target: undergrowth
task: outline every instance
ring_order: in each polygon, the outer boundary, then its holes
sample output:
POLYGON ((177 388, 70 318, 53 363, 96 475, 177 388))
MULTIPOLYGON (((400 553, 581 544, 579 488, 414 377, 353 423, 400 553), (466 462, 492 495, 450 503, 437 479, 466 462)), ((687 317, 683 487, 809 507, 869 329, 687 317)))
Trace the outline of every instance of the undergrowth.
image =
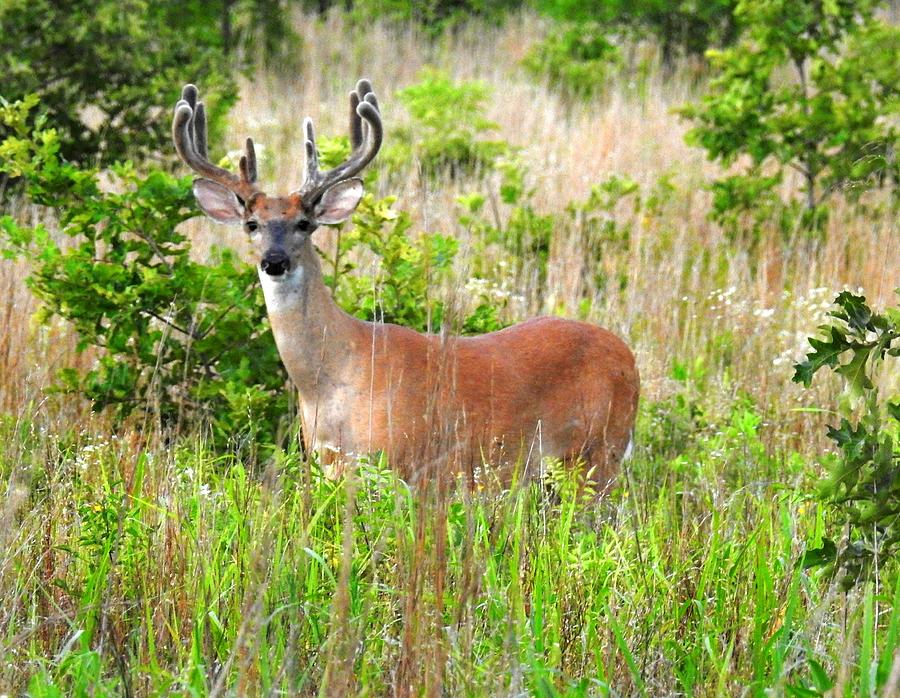
MULTIPOLYGON (((825 533, 825 510, 796 487, 811 477, 811 464, 799 453, 766 448, 762 437, 773 427, 748 400, 738 399, 724 415, 696 422, 684 430, 684 447, 675 457, 656 447, 641 446, 612 498, 587 508, 562 474, 551 489, 522 481, 506 492, 460 488, 409 490, 382 462, 362 462, 357 474, 337 483, 324 477, 315 460, 284 451, 259 472, 232 457, 215 456, 198 436, 170 448, 85 436, 66 439, 41 435, 42 418, 5 425, 7 443, 20 442, 23 461, 11 462, 8 448, 0 452, 2 475, 12 486, 27 474, 31 491, 19 504, 20 527, 3 532, 4 548, 17 551, 2 567, 7 600, 1 630, 7 662, 0 669, 5 689, 35 695, 188 693, 323 692, 382 694, 414 687, 468 695, 716 694, 770 689, 795 695, 818 695, 838 683, 851 692, 886 683, 900 630, 900 585, 895 578, 877 578, 845 596, 798 562, 806 548, 818 546, 825 533)), ((672 405, 645 405, 641 430, 652 430, 651 421, 678 420, 672 405)))

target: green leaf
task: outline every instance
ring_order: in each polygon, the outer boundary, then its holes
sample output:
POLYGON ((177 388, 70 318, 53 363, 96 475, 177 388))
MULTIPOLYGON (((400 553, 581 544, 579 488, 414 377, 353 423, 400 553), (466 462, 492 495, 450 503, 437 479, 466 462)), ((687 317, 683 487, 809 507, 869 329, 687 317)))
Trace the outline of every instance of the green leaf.
POLYGON ((795 372, 792 380, 807 387, 811 384, 812 377, 820 369, 825 366, 832 367, 836 366, 842 353, 851 347, 843 331, 835 326, 827 326, 823 328, 828 335, 826 339, 809 338, 808 341, 814 350, 806 355, 806 360, 794 366, 795 372))
POLYGON ((857 296, 848 291, 843 291, 837 297, 834 302, 839 306, 843 312, 838 311, 831 314, 837 317, 846 320, 852 329, 859 333, 864 333, 869 329, 872 318, 872 311, 866 304, 866 300, 864 296, 857 296))
POLYGON ((861 397, 866 390, 873 388, 873 384, 866 373, 866 366, 872 347, 858 346, 853 349, 853 356, 850 362, 837 367, 836 372, 845 378, 848 390, 852 397, 857 398, 861 397))
POLYGON ((831 539, 823 538, 822 544, 819 548, 807 549, 797 562, 797 566, 803 569, 809 569, 822 566, 833 563, 837 556, 837 546, 831 539))

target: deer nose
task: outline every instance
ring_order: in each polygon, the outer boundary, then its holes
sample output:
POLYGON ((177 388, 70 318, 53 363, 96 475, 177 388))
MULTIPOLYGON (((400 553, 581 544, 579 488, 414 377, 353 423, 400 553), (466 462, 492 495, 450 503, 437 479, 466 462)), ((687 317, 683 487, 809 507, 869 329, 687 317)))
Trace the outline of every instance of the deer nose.
POLYGON ((289 270, 290 266, 290 262, 288 256, 282 252, 268 252, 263 258, 260 264, 261 270, 271 276, 281 276, 289 270))

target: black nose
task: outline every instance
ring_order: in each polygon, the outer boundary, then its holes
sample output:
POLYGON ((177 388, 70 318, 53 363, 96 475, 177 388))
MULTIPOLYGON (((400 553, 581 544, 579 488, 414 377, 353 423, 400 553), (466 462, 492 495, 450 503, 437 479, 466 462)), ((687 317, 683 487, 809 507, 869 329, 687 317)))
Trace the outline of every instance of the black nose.
POLYGON ((270 276, 281 276, 289 270, 290 264, 289 258, 282 252, 269 252, 263 258, 260 265, 261 269, 270 276))

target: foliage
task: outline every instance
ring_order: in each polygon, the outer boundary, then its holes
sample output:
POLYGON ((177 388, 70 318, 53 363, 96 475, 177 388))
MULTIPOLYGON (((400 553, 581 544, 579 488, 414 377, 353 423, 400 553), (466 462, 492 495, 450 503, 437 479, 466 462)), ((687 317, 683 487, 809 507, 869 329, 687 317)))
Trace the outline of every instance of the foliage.
POLYGON ((848 408, 838 427, 830 426, 827 434, 839 449, 839 455, 830 464, 828 477, 819 485, 819 497, 831 506, 839 524, 848 526, 850 534, 840 550, 829 540, 811 557, 817 564, 828 564, 845 571, 843 582, 846 588, 865 577, 874 560, 889 561, 900 539, 900 394, 880 399, 877 378, 887 357, 894 363, 900 354, 900 306, 888 309, 882 314, 874 312, 866 303, 866 298, 844 291, 833 301, 837 307, 831 314, 833 321, 821 327, 824 337, 808 339, 813 349, 803 362, 795 366, 794 381, 809 386, 815 373, 827 367, 842 377, 850 398, 861 403, 862 413, 856 418, 848 408))
POLYGON ((565 24, 554 28, 543 41, 536 43, 522 62, 524 66, 533 76, 546 78, 549 84, 576 98, 591 98, 602 92, 609 77, 621 65, 621 57, 618 49, 607 37, 607 29, 598 22, 591 21, 578 24, 565 24))
MULTIPOLYGON (((298 68, 298 45, 302 45, 303 39, 293 28, 291 6, 296 0, 223 0, 218 18, 221 29, 221 41, 224 54, 234 60, 237 67, 251 68, 259 64, 273 72, 288 75, 293 74, 298 68)), ((216 4, 200 2, 195 6, 212 14, 218 9, 216 4)), ((184 2, 173 5, 176 22, 184 9, 184 2)))
POLYGON ((757 227, 776 199, 775 189, 789 167, 800 172, 804 180, 804 201, 791 199, 783 203, 788 213, 805 229, 822 226, 828 212, 823 204, 834 191, 842 190, 852 195, 867 187, 890 181, 897 182, 900 171, 892 154, 897 145, 896 116, 900 111, 900 66, 894 59, 900 49, 900 30, 875 17, 876 0, 835 4, 818 0, 742 0, 735 10, 742 27, 741 42, 733 48, 709 54, 717 74, 700 102, 680 109, 682 114, 696 123, 688 135, 689 142, 705 148, 710 157, 730 167, 740 156, 750 156, 742 174, 719 181, 715 186, 714 218, 730 226, 737 223, 736 213, 751 211, 751 227, 757 227))
POLYGON ((665 64, 670 65, 678 53, 700 56, 710 47, 730 45, 737 36, 733 15, 736 0, 713 0, 709 2, 667 2, 663 0, 610 0, 600 3, 589 0, 537 0, 536 5, 541 12, 559 21, 573 23, 588 28, 592 25, 605 27, 608 32, 625 32, 638 37, 649 35, 659 40, 665 64))
POLYGON ((567 209, 573 227, 581 242, 580 248, 583 252, 584 261, 583 265, 584 273, 591 276, 583 282, 586 289, 593 288, 602 291, 611 283, 623 290, 627 284, 626 270, 616 268, 611 264, 622 256, 614 253, 629 249, 632 224, 621 221, 614 213, 620 201, 631 198, 631 208, 635 213, 641 209, 641 197, 638 183, 627 177, 613 175, 593 187, 587 199, 582 202, 570 202, 567 209))
MULTIPOLYGON (((396 323, 424 332, 440 330, 445 319, 444 303, 435 297, 436 287, 450 276, 458 248, 457 239, 437 233, 421 233, 414 237, 410 234, 411 222, 409 213, 392 208, 397 197, 376 198, 368 193, 360 203, 349 227, 345 225, 337 227, 334 252, 322 253, 326 282, 333 290, 335 300, 344 310, 362 319, 396 323), (361 275, 357 273, 361 263, 371 262, 372 269, 361 275)), ((318 140, 320 158, 324 167, 332 167, 347 159, 350 148, 347 137, 324 138, 318 140)), ((489 313, 480 306, 472 315, 462 320, 463 333, 476 333, 498 328, 489 326, 489 313)), ((374 170, 366 176, 374 178, 374 170)))
POLYGON ((408 213, 392 209, 394 197, 377 200, 368 193, 361 202, 353 219, 353 227, 339 230, 334 256, 326 261, 326 269, 332 270, 325 282, 331 283, 337 303, 349 312, 363 319, 396 323, 421 331, 431 331, 441 326, 443 318, 443 304, 429 295, 435 282, 449 273, 457 250, 457 241, 453 238, 438 234, 420 234, 415 240, 408 235, 411 223, 408 213), (351 261, 351 251, 357 256, 367 252, 377 260, 377 268, 371 276, 352 274, 357 264, 351 261))
MULTIPOLYGON (((487 198, 479 192, 457 198, 463 210, 458 219, 460 224, 474 236, 480 246, 498 245, 506 254, 505 263, 512 268, 514 285, 528 297, 541 301, 545 292, 550 246, 555 224, 554 216, 537 213, 534 204, 535 189, 526 185, 527 171, 522 161, 514 158, 500 161, 497 166, 500 176, 498 195, 491 193, 492 206, 486 209, 487 198), (501 218, 497 197, 505 210, 501 218)), ((490 270, 476 260, 472 270, 476 277, 487 277, 490 270)))
POLYGON ((490 95, 488 87, 483 81, 455 82, 445 73, 429 69, 421 73, 419 82, 397 92, 396 96, 410 114, 413 123, 410 127, 397 129, 392 136, 396 141, 383 155, 394 167, 413 159, 429 177, 446 171, 452 176, 490 168, 496 159, 511 152, 510 146, 503 141, 484 138, 497 129, 497 125, 485 117, 485 103, 490 95))
MULTIPOLYGON (((413 23, 425 31, 428 36, 436 38, 448 30, 475 18, 488 23, 499 23, 509 11, 522 5, 522 0, 351 0, 350 14, 364 23, 375 20, 384 20, 397 23, 413 23)), ((317 3, 320 11, 331 5, 349 3, 339 3, 334 0, 321 0, 317 3)))
MULTIPOLYGON (((76 0, 69 2, 11 0, 0 4, 0 72, 4 77, 0 97, 11 103, 33 93, 40 97, 40 110, 58 129, 61 158, 87 166, 152 157, 168 139, 169 120, 160 117, 159 105, 173 105, 184 82, 201 82, 208 100, 211 140, 215 144, 224 117, 237 95, 231 72, 237 65, 261 62, 287 66, 293 53, 287 50, 295 37, 287 24, 287 9, 280 0, 229 0, 219 3, 134 0, 76 0)), ((0 141, 10 133, 0 126, 0 141)))
POLYGON ((79 337, 78 350, 100 349, 94 366, 82 376, 69 369, 60 375, 64 389, 84 393, 98 410, 110 406, 119 419, 153 407, 168 429, 203 418, 209 424, 215 444, 247 432, 252 443, 273 444, 281 421, 288 414, 284 374, 265 320, 255 272, 227 249, 219 249, 211 266, 202 265, 190 259, 188 241, 176 226, 195 214, 189 179, 177 179, 158 171, 140 177, 130 165, 117 165, 103 176, 113 176, 113 192, 101 185, 101 172, 64 163, 60 158, 61 144, 56 130, 42 127, 30 134, 27 122, 34 98, 3 109, 5 127, 17 134, 0 143, 3 173, 23 179, 32 202, 55 210, 64 242, 43 227, 25 228, 8 215, 0 219, 0 236, 7 256, 24 256, 33 266, 27 283, 44 305, 42 320, 57 316, 71 322, 79 337))

